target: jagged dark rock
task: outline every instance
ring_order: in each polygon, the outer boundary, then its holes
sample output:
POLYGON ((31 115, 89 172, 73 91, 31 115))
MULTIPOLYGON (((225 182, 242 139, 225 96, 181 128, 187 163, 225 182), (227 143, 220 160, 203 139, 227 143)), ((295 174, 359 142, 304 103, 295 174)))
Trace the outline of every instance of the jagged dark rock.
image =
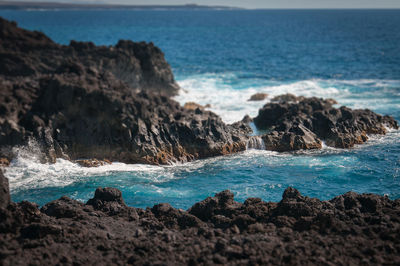
POLYGON ((5 208, 9 205, 10 201, 10 194, 8 180, 9 179, 5 178, 1 170, 0 171, 0 208, 5 208))
POLYGON ((340 148, 350 148, 357 144, 361 144, 368 140, 367 134, 386 134, 386 127, 391 128, 398 129, 398 124, 391 116, 382 116, 367 109, 363 110, 353 110, 343 106, 339 108, 332 107, 336 102, 332 99, 328 99, 297 97, 290 94, 274 97, 271 103, 267 103, 259 112, 258 116, 254 118, 254 122, 257 128, 271 131, 262 137, 268 150, 283 151, 288 151, 306 149, 314 149, 321 148, 321 141, 324 141, 329 146, 340 148))
POLYGON ((0 19, 0 79, 2 86, 0 93, 0 157, 13 158, 12 147, 37 142, 43 152, 42 160, 54 162, 56 158, 75 160, 84 158, 89 160, 86 166, 94 166, 90 161, 117 161, 129 163, 167 164, 173 162, 185 162, 191 160, 241 151, 245 149, 247 137, 240 129, 227 125, 214 113, 198 109, 194 110, 186 110, 169 97, 178 91, 170 68, 161 51, 152 44, 121 41, 115 46, 109 47, 72 41, 69 46, 58 45, 41 33, 28 31, 18 28, 15 23, 0 19))
POLYGON ((41 32, 24 30, 17 27, 16 23, 0 18, 0 58, 0 75, 16 77, 29 77, 47 74, 54 74, 73 73, 79 76, 85 73, 85 68, 95 72, 106 73, 111 75, 127 84, 133 90, 141 90, 152 91, 169 95, 177 94, 179 88, 174 79, 170 66, 165 60, 162 51, 152 43, 126 41, 121 40, 114 46, 97 46, 91 42, 83 42, 71 41, 70 46, 58 45, 41 32))
POLYGON ((219 193, 196 204, 187 211, 175 209, 168 204, 159 204, 145 210, 126 206, 119 190, 112 188, 99 188, 92 199, 86 204, 64 197, 47 204, 39 210, 38 206, 29 202, 11 203, 6 207, 0 206, 0 265, 29 265, 81 264, 90 265, 103 264, 170 265, 193 264, 228 264, 232 265, 255 264, 288 264, 292 265, 317 264, 389 264, 396 265, 400 263, 400 201, 372 194, 359 194, 350 192, 327 201, 304 197, 295 188, 289 188, 284 191, 282 200, 278 203, 264 202, 258 198, 249 198, 243 203, 235 202, 233 193, 227 190, 219 193))

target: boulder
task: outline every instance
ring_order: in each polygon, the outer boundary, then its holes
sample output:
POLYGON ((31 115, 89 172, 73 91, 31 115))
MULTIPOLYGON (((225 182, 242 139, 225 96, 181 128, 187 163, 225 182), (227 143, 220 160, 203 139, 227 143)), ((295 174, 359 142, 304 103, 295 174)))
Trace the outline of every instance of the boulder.
POLYGON ((250 101, 260 101, 265 100, 268 96, 268 94, 264 93, 257 93, 253 95, 247 100, 250 101))

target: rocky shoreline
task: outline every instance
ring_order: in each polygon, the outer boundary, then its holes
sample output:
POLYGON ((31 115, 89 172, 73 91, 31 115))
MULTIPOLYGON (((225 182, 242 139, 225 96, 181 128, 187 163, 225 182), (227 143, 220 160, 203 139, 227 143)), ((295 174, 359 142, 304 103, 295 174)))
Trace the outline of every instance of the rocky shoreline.
MULTIPOLYGON (((97 46, 92 43, 71 41, 68 46, 56 44, 42 33, 18 28, 16 24, 0 18, 0 81, 2 85, 0 93, 0 165, 7 165, 16 156, 14 146, 34 146, 32 153, 41 154, 41 161, 54 163, 58 157, 74 161, 86 166, 97 166, 114 161, 127 163, 168 164, 240 152, 249 147, 277 151, 290 151, 321 148, 323 140, 329 147, 348 148, 365 142, 370 134, 386 134, 386 127, 398 129, 398 124, 392 117, 379 115, 369 110, 352 110, 345 107, 333 108, 334 100, 298 97, 289 94, 276 97, 259 111, 259 115, 253 119, 247 116, 241 121, 227 126, 218 115, 191 101, 182 106, 170 97, 178 93, 179 87, 175 81, 170 67, 160 49, 149 43, 120 40, 115 46, 97 46), (254 138, 250 124, 253 120, 257 128, 269 132, 254 138)), ((253 98, 264 99, 267 94, 260 94, 253 98)))
POLYGON ((378 265, 400 265, 400 201, 372 194, 359 194, 350 192, 327 201, 305 197, 293 188, 286 189, 280 202, 264 202, 258 198, 249 198, 243 203, 236 202, 231 191, 224 191, 195 204, 187 211, 176 209, 165 203, 156 205, 145 210, 126 206, 119 190, 112 188, 100 188, 96 190, 94 197, 85 204, 66 197, 51 202, 39 209, 36 204, 24 201, 20 203, 11 202, 6 178, 0 173, 0 265, 6 265, 189 265, 212 265, 216 264, 233 265, 256 265, 275 264, 298 265, 310 264, 319 265, 378 265))
MULTIPOLYGON (((334 100, 283 95, 275 98, 261 109, 255 118, 247 117, 231 125, 224 123, 219 116, 192 101, 183 107, 171 98, 180 91, 162 51, 151 43, 120 41, 114 46, 97 46, 93 44, 73 41, 68 45, 56 44, 42 33, 20 29, 15 23, 0 18, 0 167, 7 166, 15 156, 15 147, 26 146, 44 162, 54 163, 57 158, 64 158, 88 167, 108 164, 114 161, 129 163, 167 164, 229 154, 253 148, 281 151, 290 151, 321 148, 323 142, 330 147, 349 148, 367 141, 369 134, 385 134, 388 128, 398 129, 398 124, 392 117, 379 115, 369 110, 354 110, 344 107, 336 108, 334 100), (252 136, 251 122, 264 132, 258 136, 252 136)), ((350 192, 327 201, 305 197, 293 188, 286 189, 280 202, 264 202, 258 198, 249 198, 244 203, 236 202, 231 191, 224 191, 195 204, 187 211, 174 208, 164 203, 145 209, 129 207, 125 204, 120 191, 114 188, 99 188, 86 204, 64 196, 39 208, 36 204, 24 201, 19 203, 11 202, 8 181, 0 170, 0 265, 120 265, 133 264, 137 265, 284 264, 377 264, 400 265, 400 201, 372 194, 359 194, 350 192)), ((260 94, 250 100, 263 100, 268 95, 260 94)))

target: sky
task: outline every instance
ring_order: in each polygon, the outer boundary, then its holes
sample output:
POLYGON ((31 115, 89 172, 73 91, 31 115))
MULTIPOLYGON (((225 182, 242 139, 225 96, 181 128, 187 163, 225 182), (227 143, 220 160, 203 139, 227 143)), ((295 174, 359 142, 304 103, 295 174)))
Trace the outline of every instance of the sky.
POLYGON ((153 4, 158 5, 175 5, 188 4, 211 5, 219 5, 249 8, 400 8, 400 0, 20 0, 18 1, 41 2, 56 2, 79 3, 93 3, 120 4, 143 5, 149 5, 153 4))

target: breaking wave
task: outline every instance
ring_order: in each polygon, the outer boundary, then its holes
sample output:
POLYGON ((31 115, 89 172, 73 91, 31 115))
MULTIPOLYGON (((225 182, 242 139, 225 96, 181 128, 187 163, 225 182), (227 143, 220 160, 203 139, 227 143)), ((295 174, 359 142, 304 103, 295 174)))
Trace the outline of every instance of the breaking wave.
POLYGON ((257 80, 244 81, 232 73, 229 74, 209 74, 195 75, 183 78, 177 80, 182 89, 179 95, 174 98, 182 104, 193 101, 203 105, 211 104, 210 110, 218 114, 227 123, 232 123, 241 120, 246 114, 252 117, 256 116, 260 108, 273 97, 282 94, 290 93, 298 96, 332 98, 336 99, 340 105, 345 105, 354 108, 369 108, 382 113, 396 115, 392 111, 400 109, 400 80, 371 80, 367 79, 355 80, 326 80, 316 79, 288 82, 257 80), (252 94, 259 93, 267 93, 269 97, 264 101, 252 102, 248 100, 252 94))

